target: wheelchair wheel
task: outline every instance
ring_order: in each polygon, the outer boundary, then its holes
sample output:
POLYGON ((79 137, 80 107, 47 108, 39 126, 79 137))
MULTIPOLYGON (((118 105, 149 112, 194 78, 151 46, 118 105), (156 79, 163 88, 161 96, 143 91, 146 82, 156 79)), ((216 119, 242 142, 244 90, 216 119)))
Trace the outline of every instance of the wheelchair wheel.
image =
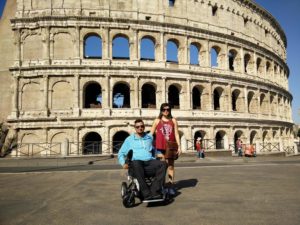
POLYGON ((127 183, 126 182, 122 182, 121 187, 121 197, 124 198, 128 191, 127 183))
POLYGON ((123 199, 123 203, 124 207, 129 208, 134 206, 135 202, 135 197, 133 192, 129 192, 131 193, 127 193, 124 197, 123 199))

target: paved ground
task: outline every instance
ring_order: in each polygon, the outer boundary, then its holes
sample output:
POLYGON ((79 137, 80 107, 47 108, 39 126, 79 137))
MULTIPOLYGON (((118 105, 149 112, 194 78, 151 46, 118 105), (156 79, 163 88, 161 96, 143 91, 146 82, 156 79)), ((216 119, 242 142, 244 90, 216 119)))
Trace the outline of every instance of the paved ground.
POLYGON ((133 208, 127 209, 122 206, 120 195, 120 183, 126 179, 125 172, 113 164, 114 159, 101 160, 79 159, 61 162, 56 158, 54 162, 49 159, 47 165, 39 165, 32 161, 28 160, 26 165, 21 163, 9 167, 5 165, 8 161, 0 161, 0 225, 20 224, 79 225, 101 224, 108 225, 142 225, 169 225, 195 224, 212 225, 275 225, 280 224, 291 225, 300 224, 300 157, 262 157, 254 159, 249 159, 232 157, 216 158, 209 158, 200 161, 193 158, 183 157, 177 164, 177 172, 176 176, 179 194, 169 205, 154 205, 140 204, 133 208))

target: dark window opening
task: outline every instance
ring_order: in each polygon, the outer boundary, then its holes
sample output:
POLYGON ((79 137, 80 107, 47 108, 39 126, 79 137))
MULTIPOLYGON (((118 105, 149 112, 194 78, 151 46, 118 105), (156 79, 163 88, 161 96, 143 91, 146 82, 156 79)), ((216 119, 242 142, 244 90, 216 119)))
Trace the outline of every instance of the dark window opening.
POLYGON ((102 57, 102 39, 97 35, 90 35, 86 37, 84 41, 84 58, 90 58, 101 59, 102 57))
POLYGON ((250 60, 250 55, 248 54, 247 53, 244 57, 244 65, 245 73, 249 72, 248 71, 248 67, 250 60))
POLYGON ((242 132, 241 131, 237 131, 234 135, 234 145, 235 153, 238 153, 238 149, 237 142, 238 138, 241 138, 242 134, 242 132))
POLYGON ((220 97, 221 97, 219 92, 216 90, 215 89, 213 93, 214 97, 213 95, 214 99, 214 110, 220 110, 220 97))
POLYGON ((85 96, 84 103, 84 108, 101 108, 102 106, 102 91, 101 87, 98 83, 94 82, 89 84, 88 84, 85 89, 84 96, 85 96))
POLYGON ((235 70, 234 65, 234 63, 236 55, 234 51, 229 51, 228 57, 229 63, 229 68, 232 72, 233 71, 235 70))
POLYGON ((87 134, 83 142, 83 152, 82 152, 84 155, 89 154, 101 154, 102 152, 102 139, 100 135, 98 133, 94 132, 91 132, 87 134))
POLYGON ((244 18, 244 26, 247 26, 248 20, 248 18, 244 18))
POLYGON ((223 135, 220 131, 218 132, 217 133, 215 138, 216 144, 216 149, 224 149, 224 138, 223 140, 224 135, 224 133, 223 135))
POLYGON ((218 6, 217 8, 217 6, 213 6, 212 9, 212 14, 214 17, 217 13, 218 6))
POLYGON ((126 84, 118 83, 120 84, 116 84, 113 89, 113 108, 130 108, 130 89, 126 84))
POLYGON ((179 91, 177 87, 173 85, 172 84, 169 88, 168 93, 168 101, 172 108, 178 109, 180 108, 179 95, 179 91))
POLYGON ((194 87, 192 93, 193 109, 201 109, 201 93, 198 88, 194 87))
POLYGON ((156 93, 155 89, 152 85, 148 84, 144 84, 142 88, 142 108, 156 108, 156 93))
POLYGON ((113 137, 113 153, 116 154, 117 154, 122 145, 125 140, 129 135, 127 132, 124 131, 120 131, 116 133, 113 137))
POLYGON ((175 3, 175 0, 169 0, 169 6, 173 7, 175 3))
POLYGON ((236 105, 237 97, 235 93, 232 93, 232 111, 237 111, 236 105))

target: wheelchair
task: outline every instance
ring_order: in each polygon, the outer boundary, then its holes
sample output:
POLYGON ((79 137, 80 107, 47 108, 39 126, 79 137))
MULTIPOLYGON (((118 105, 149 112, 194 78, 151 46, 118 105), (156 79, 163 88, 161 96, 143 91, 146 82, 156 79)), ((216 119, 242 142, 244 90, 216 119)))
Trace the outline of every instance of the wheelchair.
MULTIPOLYGON (((168 188, 162 187, 161 194, 162 194, 162 198, 156 199, 144 200, 142 195, 138 181, 133 175, 133 171, 131 166, 132 150, 131 152, 129 151, 126 161, 128 165, 128 172, 127 177, 128 183, 126 182, 122 182, 121 187, 121 194, 123 206, 127 208, 131 208, 131 207, 135 206, 135 201, 137 197, 140 201, 140 203, 146 203, 161 202, 165 204, 166 204, 171 201, 171 196, 169 193, 168 188)), ((148 186, 150 187, 154 178, 152 177, 145 177, 145 181, 148 186)))

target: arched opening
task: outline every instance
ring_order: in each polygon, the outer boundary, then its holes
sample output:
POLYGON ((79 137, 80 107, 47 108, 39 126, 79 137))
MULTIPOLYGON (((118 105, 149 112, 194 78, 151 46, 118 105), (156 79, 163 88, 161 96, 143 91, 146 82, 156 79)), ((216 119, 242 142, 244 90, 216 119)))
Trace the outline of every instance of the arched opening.
POLYGON ((265 94, 261 94, 260 97, 260 105, 261 113, 264 114, 268 114, 268 102, 267 98, 265 94))
POLYGON ((201 140, 201 144, 202 148, 205 148, 205 141, 204 139, 206 132, 202 130, 198 130, 200 131, 196 131, 194 135, 194 141, 193 139, 194 146, 194 150, 196 150, 196 142, 197 138, 199 138, 200 136, 201 140))
POLYGON ((219 56, 220 48, 216 46, 213 46, 211 49, 210 53, 211 59, 211 67, 219 67, 219 56))
POLYGON ((257 73, 258 75, 262 75, 263 73, 262 59, 261 58, 257 58, 256 63, 256 67, 257 73))
POLYGON ((128 84, 121 83, 119 83, 115 85, 113 89, 113 108, 130 108, 130 88, 126 85, 128 84))
POLYGON ((223 131, 218 131, 216 134, 215 138, 216 148, 217 149, 224 149, 224 140, 225 132, 223 131))
POLYGON ((256 131, 251 131, 250 136, 250 143, 251 145, 255 144, 257 133, 256 131))
POLYGON ((150 84, 144 84, 142 87, 142 108, 156 108, 156 91, 154 86, 150 84))
POLYGON ((102 106, 102 90, 100 85, 96 82, 92 82, 87 85, 86 86, 84 90, 84 108, 101 108, 102 106))
POLYGON ((266 64, 266 72, 268 76, 271 76, 271 65, 269 61, 267 61, 266 64))
POLYGON ((121 35, 114 38, 112 44, 112 53, 113 59, 130 59, 129 41, 127 37, 121 35))
POLYGON ((255 95, 254 92, 250 91, 248 94, 247 98, 248 104, 248 112, 251 113, 257 113, 258 107, 257 103, 257 99, 255 99, 255 95))
POLYGON ((221 98, 223 91, 221 88, 216 88, 213 93, 214 106, 214 110, 221 110, 221 98))
POLYGON ((113 137, 113 153, 116 154, 117 154, 122 145, 125 140, 129 135, 126 131, 118 131, 113 137))
POLYGON ((199 53, 200 49, 198 45, 196 43, 192 43, 190 46, 190 64, 193 65, 197 65, 201 64, 199 62, 199 53))
POLYGON ((244 59, 244 65, 245 73, 250 73, 250 64, 251 56, 249 54, 245 54, 244 59))
POLYGON ((203 90, 198 87, 194 87, 192 91, 192 95, 193 109, 201 109, 202 107, 201 108, 202 104, 202 98, 201 100, 203 90))
POLYGON ((179 93, 179 89, 174 85, 170 85, 168 91, 168 101, 171 106, 171 108, 179 109, 180 108, 179 93))
POLYGON ((234 71, 235 71, 235 61, 237 54, 238 53, 234 50, 230 50, 228 54, 229 68, 229 70, 234 71))
POLYGON ((94 132, 89 132, 91 133, 86 134, 83 141, 83 146, 82 153, 83 155, 92 154, 102 154, 102 139, 100 135, 98 133, 94 132))
POLYGON ((178 41, 174 40, 173 41, 172 39, 167 41, 167 62, 178 63, 178 41))
POLYGON ((232 93, 232 111, 239 111, 237 110, 238 108, 237 106, 240 93, 240 91, 238 90, 234 90, 232 93))
POLYGON ((141 39, 140 54, 140 59, 143 60, 155 61, 155 43, 152 37, 144 37, 141 39))
POLYGON ((263 143, 267 141, 268 141, 268 131, 264 131, 262 137, 262 139, 263 143))
POLYGON ((84 39, 84 58, 96 58, 101 59, 102 57, 102 40, 100 36, 96 34, 88 34, 84 39))
POLYGON ((234 149, 235 153, 238 153, 238 149, 237 142, 238 138, 242 139, 243 132, 239 130, 235 132, 234 137, 234 141, 233 139, 234 143, 234 149))

